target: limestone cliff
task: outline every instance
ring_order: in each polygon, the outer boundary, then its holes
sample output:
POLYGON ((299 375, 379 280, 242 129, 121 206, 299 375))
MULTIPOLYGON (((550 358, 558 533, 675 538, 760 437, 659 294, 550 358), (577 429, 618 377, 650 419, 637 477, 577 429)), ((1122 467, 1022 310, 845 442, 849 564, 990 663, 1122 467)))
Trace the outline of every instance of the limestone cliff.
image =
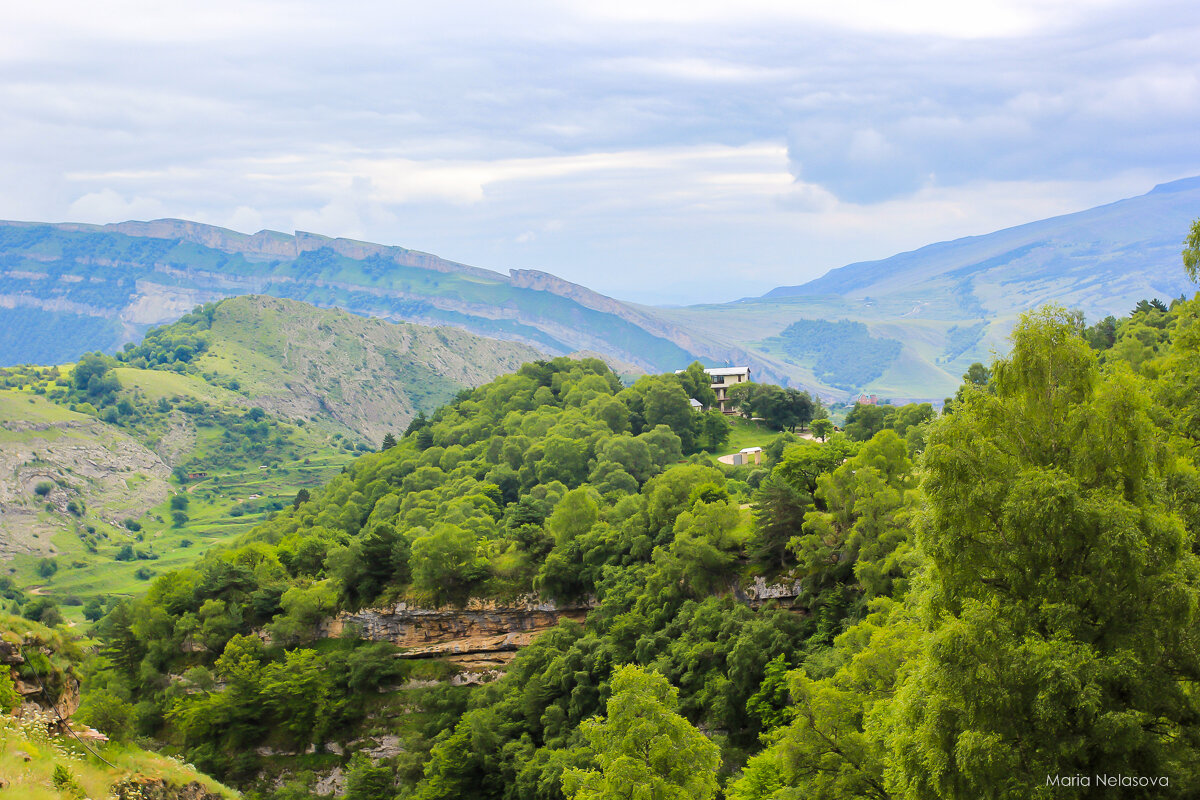
POLYGON ((470 666, 499 666, 511 661, 517 650, 566 619, 582 622, 591 605, 561 607, 552 602, 530 599, 504 605, 489 601, 472 600, 465 608, 413 608, 403 602, 391 608, 343 612, 325 623, 319 633, 328 637, 340 636, 352 625, 364 639, 389 642, 404 649, 403 658, 439 658, 470 666))

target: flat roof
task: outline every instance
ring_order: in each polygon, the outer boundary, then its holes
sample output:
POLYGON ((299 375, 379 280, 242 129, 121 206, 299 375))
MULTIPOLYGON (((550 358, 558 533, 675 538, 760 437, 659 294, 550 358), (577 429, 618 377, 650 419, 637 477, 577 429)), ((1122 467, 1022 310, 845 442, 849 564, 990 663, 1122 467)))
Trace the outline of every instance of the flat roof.
POLYGON ((711 375, 731 375, 751 372, 749 367, 722 367, 720 368, 706 368, 705 372, 711 375))

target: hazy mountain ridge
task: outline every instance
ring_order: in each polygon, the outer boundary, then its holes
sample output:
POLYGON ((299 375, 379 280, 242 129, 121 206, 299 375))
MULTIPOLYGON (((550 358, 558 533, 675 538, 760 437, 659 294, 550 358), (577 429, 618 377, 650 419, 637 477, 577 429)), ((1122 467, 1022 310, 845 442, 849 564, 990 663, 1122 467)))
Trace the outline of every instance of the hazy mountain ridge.
POLYGON ((298 232, 294 236, 270 231, 249 235, 177 219, 99 225, 0 222, 0 314, 12 333, 0 335, 0 363, 68 361, 89 349, 112 350, 134 339, 150 325, 175 320, 194 305, 234 295, 263 294, 344 308, 357 314, 434 325, 452 325, 488 337, 520 341, 554 355, 580 350, 593 350, 652 371, 682 367, 699 356, 719 360, 753 359, 751 355, 730 347, 701 351, 694 337, 652 313, 536 270, 513 270, 509 276, 406 249, 298 232), (52 324, 58 334, 48 342, 43 331, 52 324))
POLYGON ((1159 185, 1147 194, 1074 213, 1045 219, 983 235, 934 244, 882 260, 846 265, 802 285, 777 287, 762 298, 833 295, 856 299, 896 296, 919 297, 922 292, 955 286, 960 289, 963 316, 975 316, 972 299, 989 314, 1003 314, 1051 300, 1082 309, 1090 318, 1127 312, 1131 302, 1144 297, 1174 297, 1190 288, 1179 266, 1180 245, 1192 220, 1200 214, 1200 176, 1159 185), (1020 292, 990 290, 1016 286, 1020 292))
POLYGON ((1200 176, 1161 185, 1145 195, 980 236, 939 243, 883 260, 847 265, 802 285, 778 287, 760 298, 678 308, 657 308, 622 302, 542 271, 513 269, 508 276, 412 250, 302 232, 244 234, 178 219, 105 225, 0 223, 0 348, 0 363, 69 361, 88 349, 114 350, 155 324, 176 319, 196 304, 237 295, 260 294, 343 308, 357 315, 460 328, 486 337, 519 341, 551 356, 584 350, 652 372, 681 368, 697 358, 709 364, 748 364, 757 379, 800 386, 832 398, 847 398, 862 390, 899 399, 939 399, 954 391, 966 366, 1003 350, 1018 313, 1052 301, 1083 310, 1089 319, 1126 312, 1138 299, 1175 297, 1192 291, 1179 266, 1180 243, 1192 219, 1200 215, 1200 176), (902 341, 901 351, 875 369, 835 375, 795 348, 782 348, 778 337, 792 324, 815 320, 862 322, 872 338, 902 341))
POLYGON ((1200 176, 1161 185, 1144 195, 983 235, 934 244, 882 260, 846 265, 805 284, 779 287, 762 296, 728 303, 656 311, 679 328, 722 332, 732 343, 770 360, 793 381, 832 397, 848 397, 862 390, 898 399, 938 400, 954 392, 967 365, 1007 350, 1007 337, 1019 313, 1051 302, 1082 310, 1091 322, 1109 314, 1124 315, 1141 299, 1189 296, 1196 290, 1183 273, 1180 257, 1183 239, 1194 218, 1200 217, 1200 176), (792 324, 816 320, 862 322, 873 337, 902 341, 902 350, 871 379, 861 383, 848 374, 831 378, 818 369, 815 359, 781 349, 778 336, 792 324))

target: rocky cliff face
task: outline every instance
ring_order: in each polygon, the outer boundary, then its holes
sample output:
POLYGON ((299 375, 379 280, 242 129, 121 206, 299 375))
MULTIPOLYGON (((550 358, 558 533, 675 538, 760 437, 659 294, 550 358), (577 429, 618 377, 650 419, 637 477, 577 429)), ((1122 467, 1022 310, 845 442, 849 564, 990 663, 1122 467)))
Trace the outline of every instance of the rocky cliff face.
POLYGON ((373 641, 386 641, 404 649, 403 658, 439 658, 475 668, 501 666, 511 661, 518 649, 528 644, 565 618, 582 622, 590 606, 560 607, 553 603, 530 599, 505 605, 487 601, 472 600, 465 609, 434 609, 412 608, 403 603, 389 609, 365 609, 355 612, 343 612, 325 624, 319 633, 328 637, 340 636, 352 625, 363 638, 373 641))

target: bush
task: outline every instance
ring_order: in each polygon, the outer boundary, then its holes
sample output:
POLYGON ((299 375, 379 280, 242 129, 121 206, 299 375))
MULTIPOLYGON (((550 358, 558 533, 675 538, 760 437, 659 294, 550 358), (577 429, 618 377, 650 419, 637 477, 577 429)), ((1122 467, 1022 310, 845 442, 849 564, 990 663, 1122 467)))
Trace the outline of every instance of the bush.
POLYGON ((141 567, 135 571, 134 575, 138 580, 149 581, 153 576, 153 572, 149 569, 145 567, 141 567))
POLYGON ((52 481, 43 481, 36 484, 34 491, 37 496, 44 497, 48 495, 53 489, 55 485, 52 481))
POLYGON ((142 525, 137 521, 131 518, 123 520, 123 526, 130 531, 137 532, 142 530, 142 525))
POLYGON ((21 608, 21 615, 25 618, 42 624, 51 627, 62 624, 64 620, 56 604, 48 597, 40 596, 32 599, 21 608))
POLYGON ((104 616, 103 605, 101 599, 97 597, 92 597, 84 606, 83 611, 83 615, 86 620, 93 622, 97 621, 104 616))

